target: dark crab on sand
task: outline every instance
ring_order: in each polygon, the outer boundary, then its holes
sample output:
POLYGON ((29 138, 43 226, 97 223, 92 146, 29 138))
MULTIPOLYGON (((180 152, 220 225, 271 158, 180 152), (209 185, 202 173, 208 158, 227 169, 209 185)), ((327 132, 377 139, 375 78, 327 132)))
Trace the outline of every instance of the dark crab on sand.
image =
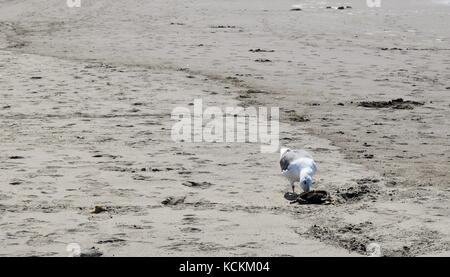
POLYGON ((300 193, 301 194, 290 193, 286 193, 285 196, 286 199, 292 201, 289 203, 293 204, 296 203, 305 205, 306 204, 324 204, 326 205, 334 203, 332 198, 327 191, 321 190, 312 190, 312 191, 300 193))

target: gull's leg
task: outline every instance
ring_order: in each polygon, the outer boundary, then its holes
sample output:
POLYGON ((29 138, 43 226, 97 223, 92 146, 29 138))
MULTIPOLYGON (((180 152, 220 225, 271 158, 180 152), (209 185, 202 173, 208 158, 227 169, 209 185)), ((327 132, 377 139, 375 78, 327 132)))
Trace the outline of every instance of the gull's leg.
POLYGON ((294 182, 291 182, 291 185, 293 194, 295 194, 295 186, 294 182))

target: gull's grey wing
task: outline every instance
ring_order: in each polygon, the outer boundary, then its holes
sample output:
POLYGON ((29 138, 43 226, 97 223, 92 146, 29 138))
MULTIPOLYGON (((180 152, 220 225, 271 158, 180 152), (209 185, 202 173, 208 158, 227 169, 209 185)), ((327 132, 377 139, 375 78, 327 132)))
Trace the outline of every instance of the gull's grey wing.
POLYGON ((287 170, 291 162, 301 158, 308 158, 312 159, 312 156, 307 152, 303 150, 289 150, 285 152, 280 159, 280 166, 282 171, 287 170))

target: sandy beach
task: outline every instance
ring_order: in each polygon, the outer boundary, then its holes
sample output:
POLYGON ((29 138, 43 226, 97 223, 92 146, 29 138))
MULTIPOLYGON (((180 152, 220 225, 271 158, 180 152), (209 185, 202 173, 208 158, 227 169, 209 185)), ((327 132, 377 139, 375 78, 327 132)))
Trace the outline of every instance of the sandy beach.
POLYGON ((378 245, 381 256, 450 256, 450 29, 450 6, 446 1, 382 0, 380 7, 368 7, 366 0, 338 1, 300 1, 130 0, 126 1, 82 0, 80 7, 69 7, 65 0, 0 0, 0 256, 69 256, 68 245, 78 244, 82 253, 94 250, 105 256, 370 256, 370 245, 378 245), (330 205, 292 205, 284 196, 290 189, 289 182, 280 174, 279 152, 261 153, 259 143, 177 142, 171 138, 172 112, 176 107, 193 108, 194 99, 202 99, 204 107, 280 107, 280 146, 307 149, 319 165, 313 188, 329 191, 336 201, 330 205), (301 4, 301 10, 291 9, 294 4, 301 4), (104 210, 92 212, 96 205, 104 210))

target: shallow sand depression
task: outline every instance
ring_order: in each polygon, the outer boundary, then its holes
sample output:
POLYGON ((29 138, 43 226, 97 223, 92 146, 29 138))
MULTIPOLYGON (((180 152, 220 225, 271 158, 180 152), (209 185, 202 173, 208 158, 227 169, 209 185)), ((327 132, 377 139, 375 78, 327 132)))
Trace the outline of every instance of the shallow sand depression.
POLYGON ((370 255, 368 245, 376 243, 386 256, 448 255, 449 246, 450 83, 449 34, 447 30, 450 8, 430 2, 410 1, 382 2, 382 7, 370 10, 363 1, 304 1, 302 11, 291 11, 292 1, 139 1, 82 1, 81 8, 68 8, 64 1, 0 1, 0 255, 68 256, 67 245, 77 243, 83 252, 93 247, 106 256, 326 256, 370 255), (206 143, 174 142, 171 138, 171 113, 176 106, 191 108, 195 99, 202 99, 205 106, 229 107, 242 106, 280 107, 280 145, 308 149, 314 156, 319 168, 314 187, 328 192, 338 200, 332 205, 292 205, 283 196, 291 187, 280 174, 277 153, 261 153, 259 143, 206 143), (329 6, 350 5, 351 9, 325 9, 329 6), (91 213, 96 205, 105 209, 91 213))

